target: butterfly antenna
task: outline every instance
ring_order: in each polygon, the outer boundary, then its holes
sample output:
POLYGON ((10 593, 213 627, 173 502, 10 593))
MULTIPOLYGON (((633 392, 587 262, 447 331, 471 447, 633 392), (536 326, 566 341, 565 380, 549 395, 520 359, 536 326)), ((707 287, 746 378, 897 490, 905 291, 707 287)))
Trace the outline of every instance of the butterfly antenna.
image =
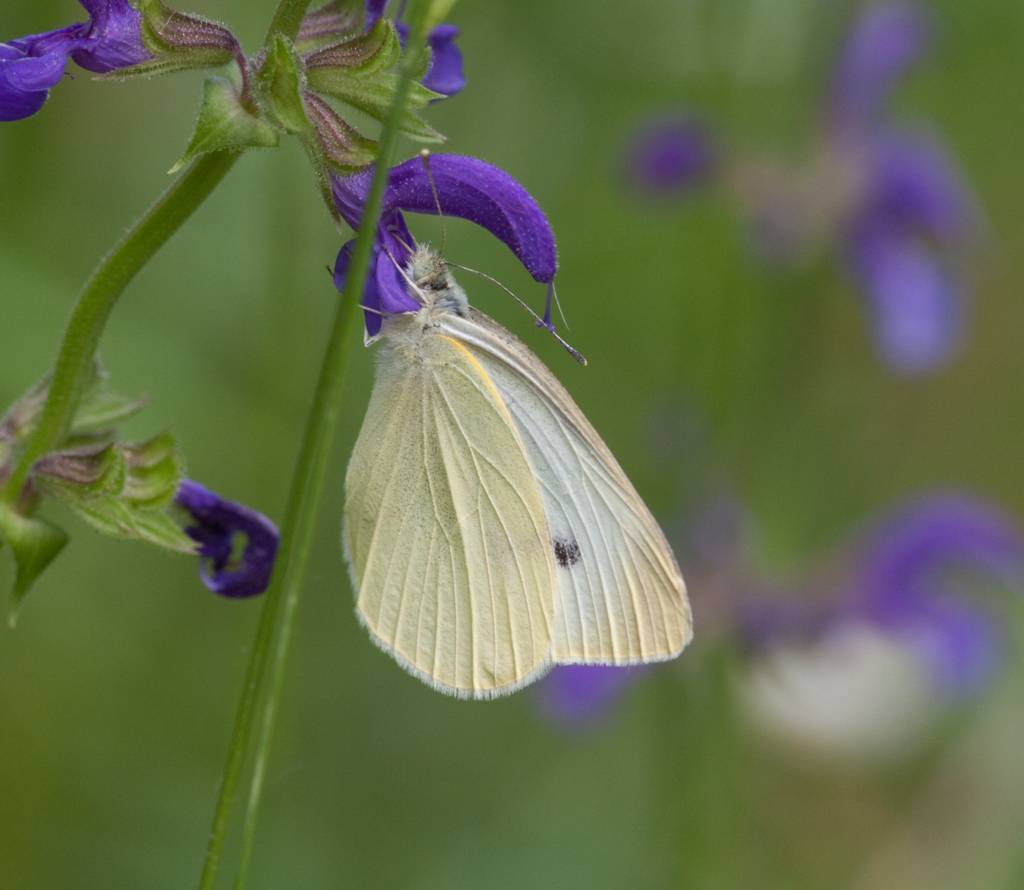
POLYGON ((446 253, 447 241, 447 229, 445 217, 442 209, 438 190, 430 166, 430 161, 431 153, 429 149, 425 148, 420 151, 420 156, 423 167, 429 183, 434 202, 441 224, 441 229, 442 241, 440 253, 442 257, 446 253))
POLYGON ((407 252, 411 254, 415 252, 414 246, 406 242, 401 236, 398 228, 390 225, 388 232, 407 252))
POLYGON ((383 245, 384 251, 396 269, 405 281, 420 298, 420 303, 426 305, 426 298, 418 284, 413 280, 406 270, 397 260, 391 252, 387 245, 383 245))
POLYGON ((539 326, 545 328, 568 353, 582 366, 586 366, 588 363, 586 358, 560 335, 550 321, 546 321, 533 310, 531 306, 522 299, 513 291, 499 280, 482 271, 446 260, 446 264, 470 273, 475 274, 491 282, 509 295, 522 307, 526 310, 539 326))

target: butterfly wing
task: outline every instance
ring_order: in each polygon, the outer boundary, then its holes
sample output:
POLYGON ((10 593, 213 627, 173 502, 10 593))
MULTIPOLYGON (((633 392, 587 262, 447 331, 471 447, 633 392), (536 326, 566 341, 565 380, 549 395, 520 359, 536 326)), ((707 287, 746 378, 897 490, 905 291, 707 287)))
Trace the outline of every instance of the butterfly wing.
MULTIPOLYGON (((344 544, 357 594, 357 613, 377 643, 409 671, 444 692, 481 699, 510 692, 535 678, 549 664, 554 605, 554 567, 542 498, 522 442, 500 394, 467 349, 445 335, 426 333, 416 352, 384 342, 368 411, 347 471, 344 544)), ((391 320, 388 324, 417 323, 408 316, 391 320)))
POLYGON ((557 602, 553 636, 553 658, 556 663, 632 664, 676 657, 692 636, 692 619, 682 576, 664 534, 606 446, 559 381, 528 348, 503 327, 475 309, 463 316, 447 315, 441 327, 468 348, 497 386, 516 424, 541 487, 556 562, 557 602))

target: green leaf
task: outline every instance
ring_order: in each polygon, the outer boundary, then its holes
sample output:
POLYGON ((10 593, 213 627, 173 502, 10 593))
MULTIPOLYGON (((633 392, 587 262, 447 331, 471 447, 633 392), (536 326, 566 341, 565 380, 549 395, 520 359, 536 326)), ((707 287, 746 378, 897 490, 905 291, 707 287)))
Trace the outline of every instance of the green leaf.
POLYGON ((279 34, 267 50, 266 59, 260 71, 259 78, 260 88, 272 115, 282 128, 291 133, 308 133, 311 126, 306 116, 302 98, 304 79, 301 62, 289 41, 279 34))
MULTIPOLYGON (((15 560, 16 570, 12 592, 15 610, 22 601, 36 580, 56 557, 67 543, 67 535, 58 527, 42 519, 27 517, 18 513, 9 505, 0 503, 0 537, 10 545, 15 560)), ((15 617, 12 611, 11 621, 15 617)))
MULTIPOLYGON (((318 68, 308 71, 309 85, 317 91, 341 100, 382 122, 388 114, 397 83, 398 75, 388 72, 381 72, 369 77, 350 77, 341 69, 318 68)), ((408 102, 400 121, 400 130, 407 135, 421 141, 430 142, 440 142, 445 138, 430 126, 416 113, 416 109, 424 108, 432 101, 443 97, 418 83, 413 83, 408 102)))
POLYGON ((276 147, 279 142, 278 131, 273 125, 250 112, 244 105, 234 85, 224 78, 212 77, 204 83, 203 98, 197 123, 190 142, 183 155, 168 172, 172 175, 178 172, 196 157, 213 151, 259 147, 276 147))

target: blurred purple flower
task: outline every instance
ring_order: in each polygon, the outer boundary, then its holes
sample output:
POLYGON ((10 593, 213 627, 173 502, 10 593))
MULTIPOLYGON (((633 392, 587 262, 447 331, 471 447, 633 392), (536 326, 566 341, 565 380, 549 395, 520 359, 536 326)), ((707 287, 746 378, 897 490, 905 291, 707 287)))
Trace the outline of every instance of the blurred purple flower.
POLYGON ((11 121, 25 118, 39 111, 48 97, 49 90, 61 80, 69 57, 86 70, 98 73, 104 73, 138 64, 150 57, 141 40, 139 14, 127 0, 80 0, 91 20, 53 31, 24 37, 0 44, 0 121, 11 121))
POLYGON ((872 7, 855 24, 837 64, 831 100, 830 140, 835 150, 859 160, 861 188, 844 234, 851 275, 867 298, 878 352, 893 371, 915 375, 936 370, 953 354, 963 332, 963 289, 946 255, 964 244, 974 221, 973 203, 958 171, 934 139, 895 133, 885 124, 885 104, 894 85, 925 52, 931 27, 922 9, 911 3, 896 2, 872 7))
POLYGON ((704 182, 713 174, 717 159, 707 129, 693 118, 678 115, 670 117, 663 117, 650 121, 637 131, 626 148, 624 159, 624 174, 628 182, 637 190, 650 196, 669 195, 675 194, 704 182))
POLYGON ((864 293, 871 316, 877 350, 889 366, 897 372, 912 374, 932 371, 949 358, 957 347, 964 327, 963 289, 945 253, 958 247, 970 234, 976 214, 967 190, 951 162, 931 139, 881 134, 866 152, 867 168, 861 202, 849 225, 847 235, 847 254, 851 275, 864 293))
POLYGON ((954 275, 935 254, 912 233, 884 224, 876 224, 852 238, 849 248, 851 273, 864 293, 871 318, 876 350, 894 372, 911 375, 932 371, 950 356, 958 343, 962 329, 962 307, 954 275))
POLYGON ((591 726, 609 713, 628 689, 646 670, 642 667, 621 667, 594 665, 569 665, 554 668, 538 688, 540 709, 550 721, 565 728, 578 729, 591 726))
POLYGON ((893 2, 872 6, 853 25, 841 52, 834 72, 829 112, 833 129, 846 132, 869 129, 879 117, 894 86, 922 56, 927 47, 931 27, 923 11, 915 2, 893 2))
POLYGON ((854 605, 866 618, 885 630, 902 635, 919 645, 944 689, 974 691, 985 682, 998 662, 999 636, 993 610, 971 602, 965 595, 971 588, 993 584, 1024 589, 1024 534, 1011 519, 985 503, 963 495, 934 495, 910 504, 893 513, 873 530, 861 554, 854 605))
MULTIPOLYGON (((366 331, 372 337, 380 330, 381 318, 377 313, 416 312, 421 306, 409 292, 402 272, 416 244, 402 212, 437 214, 439 205, 445 215, 467 219, 486 229, 510 248, 534 279, 542 283, 551 283, 557 271, 557 256, 553 233, 545 214, 524 188, 508 174, 498 168, 472 157, 438 154, 430 157, 429 176, 421 158, 414 158, 391 169, 383 201, 378 232, 362 303, 366 309, 366 331)), ((332 178, 333 196, 340 215, 354 229, 358 228, 373 174, 373 167, 349 176, 332 178)), ((344 244, 335 263, 334 280, 339 291, 343 289, 355 240, 344 244)))
POLYGON ((199 544, 199 553, 202 559, 200 575, 203 582, 213 593, 232 598, 244 598, 262 593, 269 585, 278 543, 278 533, 274 524, 263 515, 247 507, 224 499, 194 481, 186 480, 180 485, 175 502, 188 513, 193 521, 184 531, 199 544))

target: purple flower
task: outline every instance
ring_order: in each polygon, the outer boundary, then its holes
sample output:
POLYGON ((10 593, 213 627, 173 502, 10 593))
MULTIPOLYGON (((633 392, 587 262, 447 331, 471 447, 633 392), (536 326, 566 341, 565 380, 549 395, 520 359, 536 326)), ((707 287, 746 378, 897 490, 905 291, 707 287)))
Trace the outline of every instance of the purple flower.
POLYGON ((929 23, 916 5, 899 2, 873 7, 856 23, 838 62, 831 100, 830 141, 840 151, 859 161, 861 189, 845 233, 850 272, 867 299, 877 350, 887 364, 899 373, 918 374, 935 370, 953 354, 963 330, 963 287, 945 255, 963 245, 975 219, 972 200, 958 172, 934 139, 894 133, 884 120, 885 103, 894 85, 922 55, 928 42, 929 23))
MULTIPOLYGON (((369 337, 380 331, 380 313, 416 312, 421 306, 409 292, 402 272, 416 244, 402 212, 438 214, 438 203, 444 215, 467 219, 483 227, 508 246, 537 282, 552 283, 557 270, 557 256, 553 233, 545 214, 521 185, 506 172, 472 157, 440 154, 430 156, 429 176, 421 159, 417 157, 390 169, 377 235, 362 305, 367 308, 366 327, 369 337)), ((332 178, 334 200, 341 216, 354 229, 358 227, 374 171, 370 168, 347 177, 332 178)), ((343 245, 335 265, 334 275, 336 287, 342 291, 355 241, 343 245)))
POLYGON ((263 515, 242 505, 223 499, 196 482, 186 480, 180 485, 175 502, 191 515, 192 523, 184 531, 199 544, 199 553, 203 560, 200 570, 201 581, 214 593, 231 598, 249 597, 262 593, 269 585, 278 543, 278 533, 274 524, 263 515))
POLYGON ((69 57, 86 70, 104 73, 141 63, 150 57, 141 40, 139 14, 127 0, 79 0, 90 16, 90 20, 57 30, 0 43, 0 121, 18 120, 35 114, 46 101, 50 89, 60 81, 69 57))
POLYGON ((889 366, 897 372, 912 374, 935 370, 953 354, 963 332, 963 288, 946 252, 959 246, 969 235, 977 213, 957 171, 932 140, 887 134, 878 138, 870 153, 860 208, 849 224, 847 254, 851 274, 865 296, 871 315, 877 350, 889 366))
POLYGON ((854 24, 841 53, 834 74, 830 106, 831 123, 834 129, 847 132, 866 129, 873 125, 883 110, 892 88, 921 57, 927 46, 930 28, 922 10, 915 3, 895 2, 873 6, 854 24))
POLYGON ((620 667, 596 665, 569 665, 556 667, 542 682, 539 688, 539 703, 544 714, 554 723, 570 729, 578 729, 592 725, 608 713, 630 686, 646 670, 641 667, 620 667))
POLYGON ((428 36, 428 44, 432 53, 432 61, 426 77, 422 81, 423 85, 433 91, 449 97, 461 91, 466 85, 462 52, 454 42, 460 33, 458 27, 450 24, 440 24, 433 29, 428 36))
MULTIPOLYGON (((432 54, 431 66, 422 81, 423 85, 429 89, 448 97, 460 92, 466 85, 462 53, 454 42, 460 32, 458 27, 443 23, 432 29, 428 36, 428 44, 432 54)), ((366 27, 371 28, 382 16, 386 5, 386 0, 366 0, 366 27)), ((402 22, 397 22, 396 26, 403 48, 408 40, 408 26, 402 22)), ((404 3, 397 17, 404 11, 404 3)))
POLYGON ((714 171, 717 158, 705 127, 692 118, 684 116, 671 116, 650 121, 639 130, 626 148, 624 160, 624 175, 635 189, 652 196, 674 194, 706 181, 714 171))
POLYGON ((888 366, 895 372, 911 375, 932 371, 951 356, 959 342, 962 329, 962 309, 955 277, 938 256, 911 234, 892 227, 879 226, 858 235, 851 243, 851 271, 865 295, 871 317, 876 349, 888 366))
POLYGON ((917 644, 932 666, 934 676, 948 690, 974 691, 989 677, 998 660, 999 638, 993 609, 974 604, 964 594, 976 588, 996 585, 1021 590, 1024 585, 1024 535, 1014 522, 993 507, 964 495, 935 495, 907 505, 879 524, 871 533, 861 555, 854 606, 874 623, 917 644))
POLYGON ((868 627, 905 645, 919 657, 936 688, 955 696, 980 690, 999 664, 998 600, 983 601, 974 594, 1000 587, 1024 593, 1024 533, 1011 519, 984 502, 963 494, 934 494, 904 504, 874 524, 853 544, 849 569, 827 585, 811 584, 800 594, 771 598, 746 598, 736 618, 741 639, 754 651, 764 651, 788 642, 814 644, 842 633, 846 627, 868 627))

